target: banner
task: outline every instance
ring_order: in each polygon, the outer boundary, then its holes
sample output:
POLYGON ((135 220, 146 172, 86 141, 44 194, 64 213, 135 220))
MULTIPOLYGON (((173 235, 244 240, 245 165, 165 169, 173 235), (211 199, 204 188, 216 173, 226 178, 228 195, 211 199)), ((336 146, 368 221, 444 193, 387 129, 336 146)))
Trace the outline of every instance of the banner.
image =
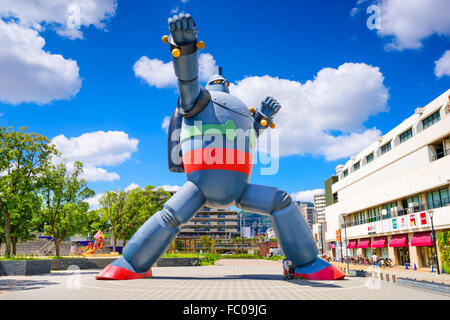
POLYGON ((375 227, 376 233, 382 233, 383 231, 383 225, 382 221, 378 221, 375 223, 375 227))
POLYGON ((426 212, 422 212, 419 214, 420 220, 420 225, 423 226, 427 226, 428 224, 427 214, 426 212))
POLYGON ((407 217, 408 216, 402 216, 398 218, 399 220, 399 230, 404 230, 408 228, 407 217))
POLYGON ((376 232, 375 224, 374 223, 370 223, 368 226, 368 232, 369 236, 371 234, 375 234, 376 232))
POLYGON ((414 213, 412 214, 410 214, 409 217, 409 223, 410 221, 409 225, 412 229, 413 228, 417 227, 416 217, 414 213))
POLYGON ((398 230, 397 219, 398 218, 392 218, 391 223, 392 221, 392 231, 396 231, 398 230))
POLYGON ((391 230, 391 221, 387 219, 385 220, 383 220, 383 232, 390 232, 391 230))

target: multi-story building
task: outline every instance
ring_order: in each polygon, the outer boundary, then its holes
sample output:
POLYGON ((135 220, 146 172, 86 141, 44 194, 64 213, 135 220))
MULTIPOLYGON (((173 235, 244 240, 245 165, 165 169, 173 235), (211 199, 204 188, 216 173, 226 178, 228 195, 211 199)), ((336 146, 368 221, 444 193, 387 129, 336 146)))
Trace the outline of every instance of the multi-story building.
POLYGON ((450 229, 450 119, 450 89, 424 107, 415 109, 414 114, 349 160, 345 165, 336 167, 336 174, 325 181, 326 199, 327 205, 325 212, 327 224, 326 241, 334 256, 338 258, 342 255, 362 255, 368 257, 375 253, 379 256, 391 258, 396 265, 414 264, 418 267, 429 267, 434 256, 433 238, 429 236, 433 225, 437 234, 450 229))
POLYGON ((326 202, 326 198, 325 193, 321 194, 315 194, 314 197, 314 208, 316 212, 316 223, 324 223, 325 221, 325 214, 326 202))
POLYGON ((237 211, 226 209, 212 209, 205 206, 198 211, 189 221, 181 226, 181 230, 176 239, 190 238, 193 239, 199 239, 201 236, 206 235, 216 239, 227 239, 239 236, 239 233, 237 228, 238 224, 238 220, 237 211))
POLYGON ((315 221, 315 213, 314 204, 310 202, 303 202, 297 201, 296 203, 300 210, 300 211, 309 227, 312 230, 313 225, 315 221))

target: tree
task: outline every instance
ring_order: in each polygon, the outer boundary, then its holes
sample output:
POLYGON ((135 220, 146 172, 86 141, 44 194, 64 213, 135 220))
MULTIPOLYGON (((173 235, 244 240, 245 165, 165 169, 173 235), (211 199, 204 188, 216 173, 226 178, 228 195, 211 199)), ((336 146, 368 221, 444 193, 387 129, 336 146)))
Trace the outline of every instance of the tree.
POLYGON ((113 237, 113 251, 116 252, 117 243, 117 239, 122 239, 124 247, 127 242, 143 223, 150 218, 153 214, 162 209, 165 202, 172 195, 163 189, 156 189, 152 186, 148 186, 143 190, 139 188, 128 191, 106 191, 99 201, 104 216, 108 219, 113 237))
POLYGON ((201 236, 200 239, 200 241, 202 245, 205 250, 211 251, 215 244, 213 239, 209 236, 201 236))
POLYGON ((31 235, 30 231, 32 226, 32 215, 39 207, 39 203, 37 181, 49 161, 51 155, 58 154, 57 150, 51 145, 46 137, 33 133, 26 133, 27 127, 20 128, 15 132, 12 127, 6 128, 1 126, 0 131, 0 211, 3 216, 6 248, 6 255, 15 254, 15 248, 16 242, 20 239, 25 240, 29 239, 31 235))
POLYGON ((40 180, 41 193, 43 204, 40 214, 44 222, 46 223, 45 232, 53 237, 55 246, 56 256, 60 256, 60 243, 67 237, 79 233, 86 232, 86 226, 88 225, 89 217, 88 213, 89 205, 85 200, 94 196, 95 192, 88 188, 85 180, 79 178, 83 171, 82 162, 75 162, 73 170, 69 171, 65 164, 59 164, 58 166, 50 165, 47 166, 40 180))

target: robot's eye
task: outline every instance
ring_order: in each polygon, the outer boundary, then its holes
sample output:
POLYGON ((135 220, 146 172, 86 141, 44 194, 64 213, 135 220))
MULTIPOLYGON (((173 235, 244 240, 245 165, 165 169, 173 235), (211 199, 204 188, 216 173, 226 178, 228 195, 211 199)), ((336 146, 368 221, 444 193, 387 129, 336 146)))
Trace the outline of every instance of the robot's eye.
POLYGON ((226 86, 229 86, 229 82, 227 80, 225 83, 226 86))
POLYGON ((213 81, 214 84, 218 84, 222 83, 222 80, 217 80, 213 81))

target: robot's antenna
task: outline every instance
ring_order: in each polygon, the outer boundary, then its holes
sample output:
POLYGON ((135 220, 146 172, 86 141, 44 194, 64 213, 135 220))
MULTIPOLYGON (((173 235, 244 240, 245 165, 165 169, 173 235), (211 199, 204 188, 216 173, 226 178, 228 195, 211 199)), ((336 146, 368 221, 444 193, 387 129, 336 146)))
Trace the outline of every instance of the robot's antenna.
POLYGON ((219 66, 218 69, 218 73, 219 75, 223 75, 223 70, 221 66, 219 66))

